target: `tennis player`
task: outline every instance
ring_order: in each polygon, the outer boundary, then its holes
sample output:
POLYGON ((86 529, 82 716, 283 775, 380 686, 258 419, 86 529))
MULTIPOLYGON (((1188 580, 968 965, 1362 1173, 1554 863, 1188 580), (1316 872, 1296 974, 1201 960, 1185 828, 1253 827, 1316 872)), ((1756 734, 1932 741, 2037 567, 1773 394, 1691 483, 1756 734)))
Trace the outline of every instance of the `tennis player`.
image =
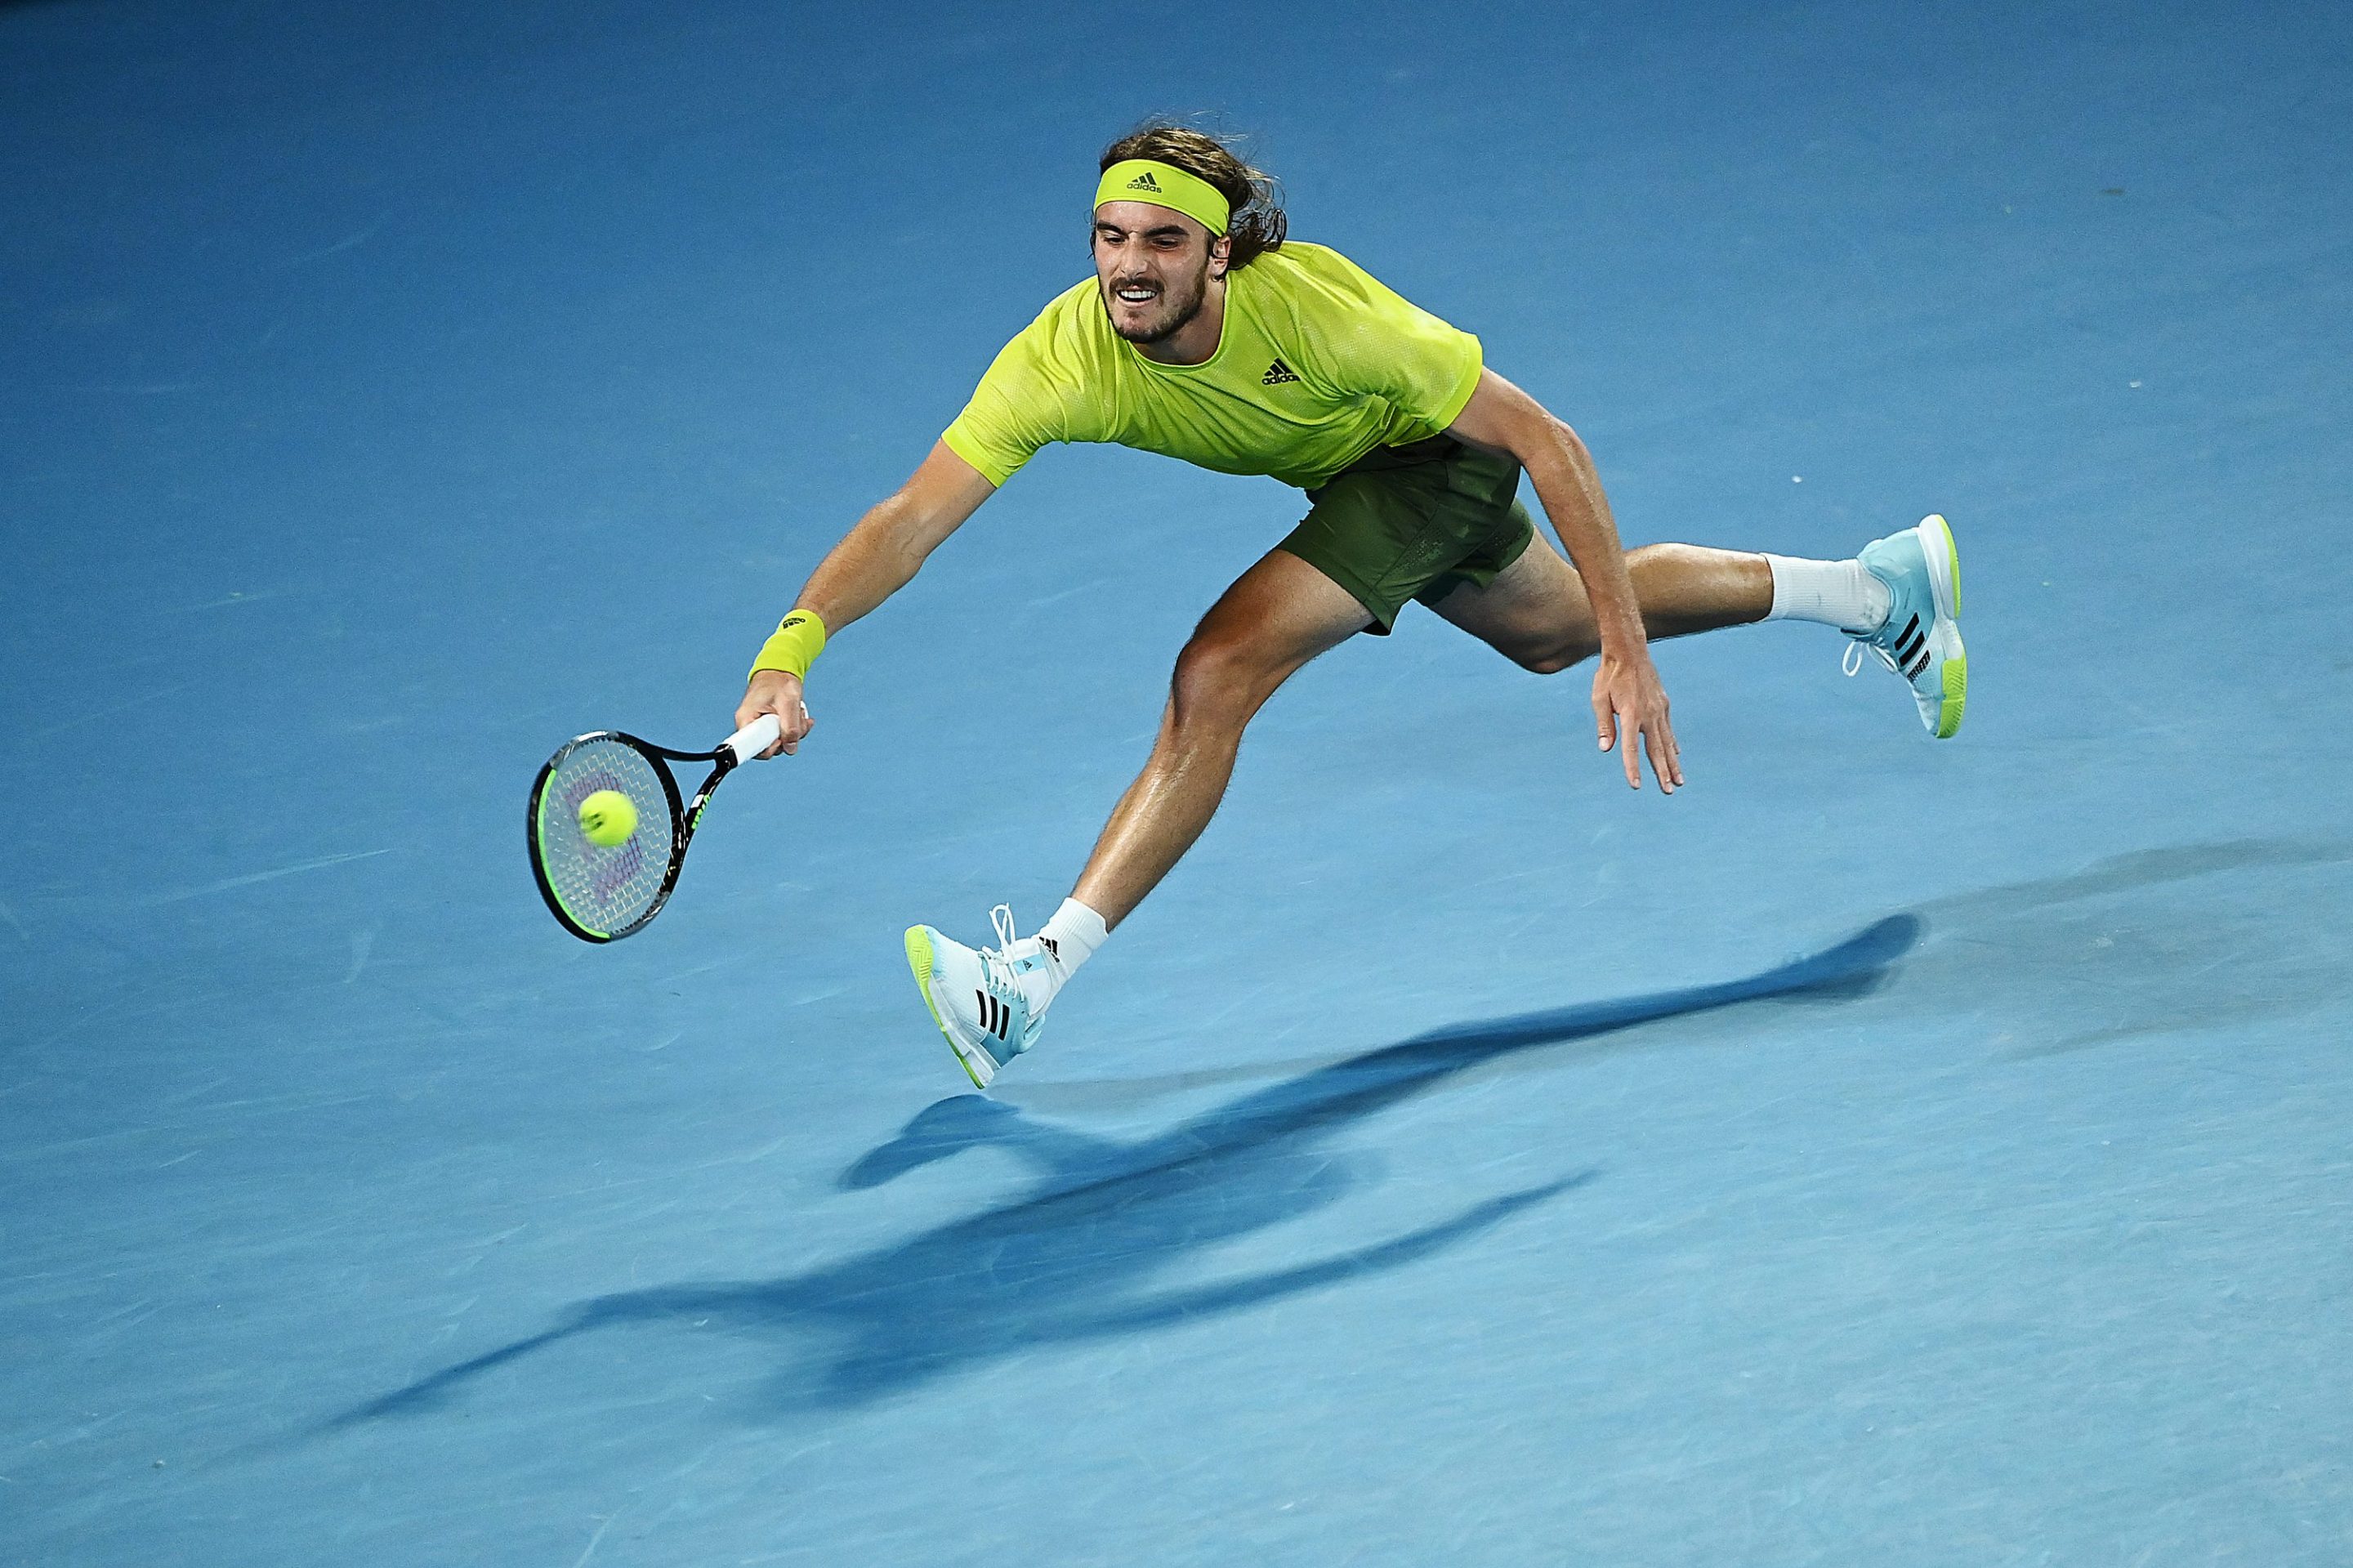
POLYGON ((1103 154, 1092 218, 1094 276, 1060 294, 995 358, 967 405, 901 490, 871 509, 820 564, 756 660, 735 724, 775 714, 789 753, 811 732, 804 683, 828 637, 870 612, 908 582, 931 553, 1049 442, 1117 442, 1234 474, 1270 475, 1307 493, 1305 518, 1216 600, 1180 652, 1151 758, 1115 807, 1071 894, 1041 929, 1018 938, 1006 906, 991 912, 997 945, 974 948, 921 924, 906 932, 906 951, 927 1007, 976 1086, 1033 1044, 1054 996, 1202 833, 1224 793, 1246 724, 1294 671, 1358 632, 1386 635, 1408 601, 1418 601, 1528 670, 1552 673, 1595 658, 1592 705, 1600 750, 1617 749, 1629 786, 1641 789, 1643 758, 1664 793, 1684 782, 1666 699, 1647 641, 1778 618, 1818 621, 1846 633, 1908 682, 1928 733, 1950 737, 1961 723, 1966 690, 1957 559, 1950 530, 1937 515, 1833 562, 1664 544, 1623 552, 1594 463, 1574 430, 1485 364, 1479 339, 1414 306, 1332 249, 1290 240, 1272 184, 1217 137, 1156 123, 1117 141, 1103 154), (1567 553, 1540 537, 1516 493, 1524 471, 1567 553))

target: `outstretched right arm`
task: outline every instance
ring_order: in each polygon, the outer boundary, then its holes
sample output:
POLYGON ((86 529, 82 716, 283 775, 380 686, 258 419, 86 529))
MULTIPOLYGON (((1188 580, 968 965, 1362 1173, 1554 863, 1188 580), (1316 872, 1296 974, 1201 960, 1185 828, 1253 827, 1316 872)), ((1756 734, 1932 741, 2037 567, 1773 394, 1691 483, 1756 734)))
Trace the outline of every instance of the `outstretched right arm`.
MULTIPOLYGON (((814 614, 830 636, 873 609, 910 581, 927 556, 995 493, 995 485, 944 443, 937 443, 900 490, 871 509, 820 563, 795 601, 795 609, 814 614)), ((794 752, 811 726, 801 677, 785 670, 759 669, 753 673, 734 721, 739 729, 767 713, 777 716, 782 737, 763 757, 794 752)))

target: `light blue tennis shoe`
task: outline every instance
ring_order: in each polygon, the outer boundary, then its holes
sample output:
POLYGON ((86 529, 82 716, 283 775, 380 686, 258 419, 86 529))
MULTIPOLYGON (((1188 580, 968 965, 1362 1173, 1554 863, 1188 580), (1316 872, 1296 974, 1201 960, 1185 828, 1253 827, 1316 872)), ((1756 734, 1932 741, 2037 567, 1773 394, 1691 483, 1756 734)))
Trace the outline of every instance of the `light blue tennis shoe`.
POLYGON ((1910 683, 1922 721, 1934 738, 1950 738, 1961 725, 1966 702, 1967 660, 1957 624, 1960 603, 1960 577, 1957 547, 1945 517, 1931 514, 1915 526, 1870 544, 1860 554, 1861 564, 1890 589, 1890 615, 1876 631, 1855 634, 1843 665, 1849 676, 1856 673, 1865 648, 1910 683))
POLYGON ((1016 938, 1010 909, 1001 904, 990 912, 999 947, 975 949, 924 924, 910 927, 904 936, 909 964, 929 1011, 976 1087, 986 1089, 1005 1064, 1034 1044, 1045 1012, 1062 979, 1047 944, 1036 937, 1016 938))

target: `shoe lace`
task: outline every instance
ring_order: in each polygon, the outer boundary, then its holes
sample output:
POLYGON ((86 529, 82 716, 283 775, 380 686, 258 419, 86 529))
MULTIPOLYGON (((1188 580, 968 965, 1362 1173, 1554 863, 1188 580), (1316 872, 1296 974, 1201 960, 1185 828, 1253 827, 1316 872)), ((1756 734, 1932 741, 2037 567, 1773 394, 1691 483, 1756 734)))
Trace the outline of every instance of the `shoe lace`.
POLYGON ((1862 668, 1862 655, 1866 649, 1892 672, 1901 673, 1901 668, 1894 658, 1884 649, 1858 636, 1852 640, 1841 658, 1841 668, 1845 677, 1853 678, 1862 668))
POLYGON ((984 947, 978 950, 986 983, 1001 1000, 1011 1001, 1019 994, 1019 984, 1008 957, 1009 951, 1018 939, 1012 913, 1008 905, 999 904, 992 908, 990 915, 992 927, 1000 946, 993 948, 984 947))

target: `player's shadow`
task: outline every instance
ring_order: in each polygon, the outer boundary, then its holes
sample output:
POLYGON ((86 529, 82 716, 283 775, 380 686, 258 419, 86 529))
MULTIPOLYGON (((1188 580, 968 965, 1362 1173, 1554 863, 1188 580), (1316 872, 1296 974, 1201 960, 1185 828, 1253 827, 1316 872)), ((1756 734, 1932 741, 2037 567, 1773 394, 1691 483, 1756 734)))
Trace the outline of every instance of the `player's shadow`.
POLYGON ((1153 1137, 1124 1142, 1041 1121, 1000 1103, 967 1094, 932 1105, 842 1174, 842 1186, 870 1189, 918 1167, 986 1144, 1008 1150, 1032 1167, 1036 1180, 1018 1195, 888 1247, 774 1279, 689 1283, 614 1294, 585 1302, 550 1329, 442 1370, 332 1420, 332 1427, 436 1407, 490 1370, 590 1330, 639 1324, 691 1324, 786 1340, 794 1361, 767 1392, 770 1409, 856 1406, 972 1365, 1039 1346, 1122 1335, 1239 1308, 1408 1265, 1448 1249, 1594 1177, 1588 1170, 1490 1198, 1443 1220, 1314 1262, 1208 1283, 1157 1286, 1204 1251, 1328 1206, 1366 1179, 1366 1160, 1334 1146, 1333 1132, 1467 1071, 1528 1049, 1581 1042, 1599 1051, 1633 1044, 1643 1026, 1707 1012, 1867 995, 1919 938, 1922 922, 1909 915, 1885 919, 1823 952, 1732 981, 1451 1026, 1322 1066, 1204 1112, 1153 1137))

